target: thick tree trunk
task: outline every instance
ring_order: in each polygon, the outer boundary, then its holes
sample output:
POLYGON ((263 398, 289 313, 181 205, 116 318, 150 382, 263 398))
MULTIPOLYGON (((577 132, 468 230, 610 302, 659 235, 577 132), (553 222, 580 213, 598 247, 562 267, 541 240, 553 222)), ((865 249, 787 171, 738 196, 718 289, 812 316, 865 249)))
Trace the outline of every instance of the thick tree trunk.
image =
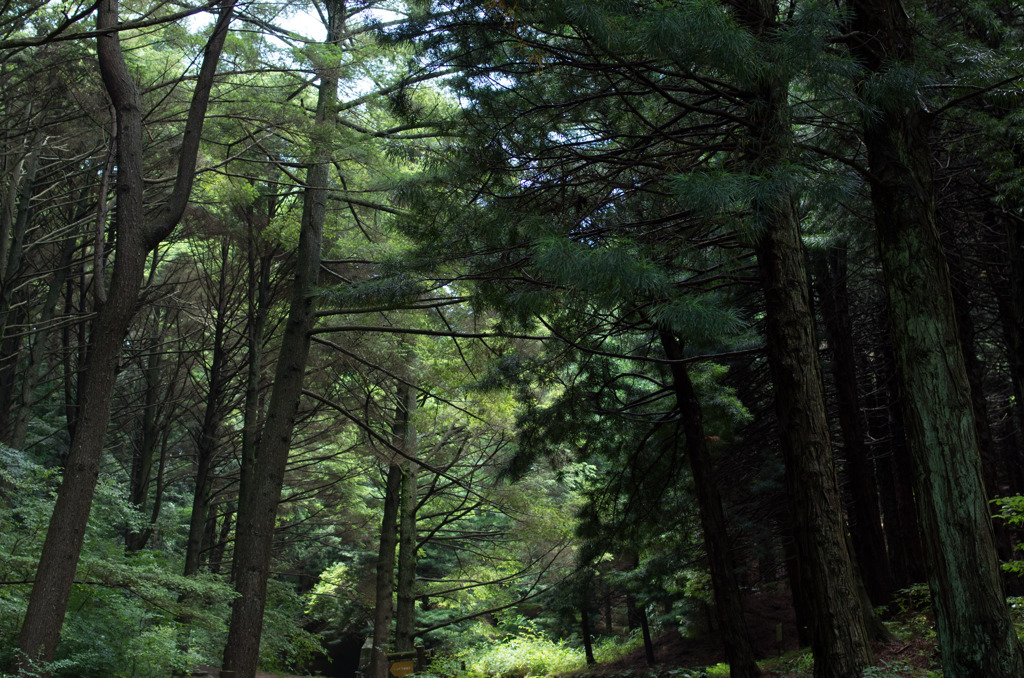
POLYGON ((679 340, 666 330, 660 330, 660 338, 667 357, 673 361, 670 366, 677 405, 685 438, 685 449, 694 481, 703 533, 711 574, 717 616, 731 678, 752 678, 762 675, 755 661, 743 612, 741 595, 735 574, 735 566, 730 548, 723 507, 703 425, 703 413, 687 369, 682 362, 683 349, 679 340))
MULTIPOLYGON (((756 237, 755 251, 766 311, 766 350, 771 375, 789 491, 794 515, 800 589, 805 595, 813 625, 811 641, 815 678, 859 678, 862 670, 872 662, 872 654, 864 621, 870 612, 861 609, 847 540, 829 434, 806 267, 795 196, 784 188, 792 181, 786 176, 793 158, 793 133, 788 103, 789 81, 769 72, 749 91, 747 173, 782 188, 764 192, 750 201, 756 237)), ((772 43, 779 13, 775 0, 749 0, 735 6, 738 20, 764 42, 772 43)))
MULTIPOLYGON (((896 101, 870 101, 873 113, 863 121, 863 138, 867 149, 878 244, 890 307, 890 320, 898 374, 901 381, 907 438, 914 464, 915 492, 926 552, 928 573, 945 676, 949 678, 1006 678, 1024 676, 1024 657, 1003 594, 989 511, 982 481, 979 449, 966 372, 957 333, 948 271, 935 220, 935 205, 928 131, 931 123, 914 92, 896 101)), ((912 27, 903 6, 896 0, 853 0, 858 38, 852 48, 871 73, 883 74, 893 63, 913 64, 912 27)))
MULTIPOLYGON (((755 248, 766 307, 766 344, 787 475, 794 506, 801 587, 805 590, 813 621, 812 642, 815 678, 856 678, 873 660, 846 541, 837 479, 831 451, 804 256, 795 202, 791 195, 783 194, 768 202, 754 202, 754 215, 761 235, 755 248)), ((751 134, 754 175, 780 173, 791 153, 792 142, 784 82, 759 90, 751 134)))
MULTIPOLYGON (((248 284, 247 288, 248 302, 246 386, 244 402, 240 472, 237 510, 240 520, 250 501, 254 486, 258 437, 262 426, 261 389, 263 346, 270 301, 270 259, 266 256, 257 258, 256 251, 257 244, 254 234, 250 233, 247 255, 248 261, 248 284)), ((231 582, 235 581, 234 560, 231 571, 231 582)))
MULTIPOLYGON (((259 440, 255 463, 240 496, 232 570, 238 598, 234 599, 223 663, 224 671, 234 671, 237 678, 254 678, 257 669, 267 587, 270 570, 275 522, 304 381, 310 343, 309 337, 316 320, 315 304, 330 172, 329 149, 324 145, 316 162, 308 171, 292 296, 279 354, 266 422, 259 440)), ((339 73, 337 65, 322 68, 315 122, 323 133, 329 133, 336 125, 337 92, 339 73)), ((339 42, 344 31, 344 4, 339 0, 326 2, 328 23, 326 42, 331 45, 339 42)))
MULTIPOLYGON (((961 260, 954 243, 945 243, 947 260, 955 320, 968 384, 978 443, 983 481, 987 499, 1001 497, 998 464, 992 431, 989 420, 988 407, 984 384, 984 365, 978 357, 975 346, 976 336, 974 320, 970 312, 971 303, 969 287, 966 282, 961 260)), ((1003 519, 993 518, 993 529, 997 554, 1001 560, 1011 560, 1013 556, 1010 534, 1003 519)))
MULTIPOLYGON (((417 556, 417 533, 416 518, 418 495, 418 469, 415 463, 407 460, 402 466, 403 472, 401 506, 399 521, 399 552, 398 565, 395 646, 397 651, 405 652, 413 650, 415 630, 415 591, 417 556)), ((413 424, 410 420, 407 429, 404 449, 413 456, 416 448, 416 432, 413 424)), ((406 407, 412 411, 416 405, 416 393, 411 388, 406 407)))
MULTIPOLYGON (((177 176, 172 193, 157 215, 147 215, 143 200, 142 112, 138 90, 121 53, 119 37, 115 31, 105 32, 96 39, 101 74, 117 116, 118 158, 116 229, 117 254, 107 298, 100 306, 94 324, 85 372, 79 387, 79 409, 64 474, 47 533, 19 641, 18 673, 24 676, 34 671, 35 666, 52 662, 58 643, 96 485, 122 343, 134 314, 148 253, 174 229, 183 214, 191 190, 203 123, 217 65, 233 11, 234 0, 224 0, 218 20, 207 44, 186 123, 177 176)), ((115 27, 118 21, 118 0, 101 0, 97 9, 97 27, 101 30, 115 27)))

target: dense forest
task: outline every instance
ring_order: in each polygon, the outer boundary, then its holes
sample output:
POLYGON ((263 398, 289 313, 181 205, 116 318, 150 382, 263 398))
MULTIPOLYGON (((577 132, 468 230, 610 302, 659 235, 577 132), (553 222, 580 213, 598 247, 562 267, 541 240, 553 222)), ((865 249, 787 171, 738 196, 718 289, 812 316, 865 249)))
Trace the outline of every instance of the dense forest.
POLYGON ((723 663, 699 673, 675 665, 664 675, 774 676, 746 611, 770 597, 792 616, 794 676, 1024 677, 1023 601, 1024 484, 1024 5, 1014 0, 549 0, 304 0, 252 3, 235 0, 3 0, 0 32, 0 675, 71 677, 255 676, 258 671, 388 678, 401 662, 435 678, 561 674, 634 651, 653 666, 659 634, 720 637, 723 663), (880 659, 911 620, 931 651, 928 667, 880 659))

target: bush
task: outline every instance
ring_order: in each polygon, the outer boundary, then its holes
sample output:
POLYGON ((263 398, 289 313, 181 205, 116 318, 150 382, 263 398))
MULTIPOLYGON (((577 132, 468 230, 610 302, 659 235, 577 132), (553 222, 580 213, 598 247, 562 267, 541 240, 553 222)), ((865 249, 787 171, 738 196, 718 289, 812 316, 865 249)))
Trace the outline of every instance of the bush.
POLYGON ((486 648, 470 662, 466 662, 469 674, 476 676, 492 676, 496 678, 520 678, 565 673, 582 668, 585 664, 585 658, 580 650, 573 648, 562 642, 556 642, 538 635, 529 634, 508 638, 503 642, 486 648))

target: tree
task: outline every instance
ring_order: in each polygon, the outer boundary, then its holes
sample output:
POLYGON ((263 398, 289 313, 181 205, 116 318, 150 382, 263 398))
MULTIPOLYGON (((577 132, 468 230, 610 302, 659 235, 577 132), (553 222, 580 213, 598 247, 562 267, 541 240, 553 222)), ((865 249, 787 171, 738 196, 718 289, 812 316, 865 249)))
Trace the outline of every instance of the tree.
POLYGON ((1001 585, 988 506, 981 475, 979 450, 967 376, 957 332, 948 269, 936 226, 931 152, 928 135, 935 116, 925 111, 914 90, 898 94, 877 85, 915 63, 915 54, 909 17, 899 2, 851 2, 860 36, 851 45, 871 76, 860 90, 868 107, 861 128, 867 152, 878 245, 890 307, 890 325, 901 384, 908 442, 914 462, 914 480, 945 673, 950 676, 1016 676, 1024 672, 1024 654, 1010 618, 1001 585))
MULTIPOLYGON (((532 209, 530 221, 508 209, 502 220, 483 217, 492 228, 479 247, 507 252, 494 258, 503 269, 528 268, 535 251, 537 259, 565 252, 548 245, 553 237, 592 246, 606 238, 632 243, 642 258, 654 246, 646 231, 675 229, 696 250, 706 222, 749 227, 749 237, 729 246, 753 245, 765 301, 766 345, 800 543, 798 554, 816 629, 814 648, 819 676, 856 676, 871 660, 865 620, 873 614, 859 599, 846 538, 825 408, 802 245, 789 95, 797 65, 784 59, 789 53, 803 54, 812 65, 824 42, 813 12, 781 20, 774 4, 754 2, 721 6, 643 7, 627 16, 614 4, 521 5, 480 21, 478 34, 466 29, 467 19, 455 24, 448 52, 453 60, 472 58, 476 65, 462 86, 464 94, 475 98, 467 116, 482 138, 475 159, 478 172, 487 172, 485 211, 491 216, 507 203, 532 209), (676 202, 661 200, 658 219, 639 211, 646 194, 669 193, 676 202), (666 166, 675 168, 675 185, 665 185, 666 166), (749 213, 736 213, 739 202, 749 204, 749 213), (516 129, 506 127, 510 114, 516 115, 516 129), (492 74, 515 83, 489 81, 492 74), (715 151, 694 154, 691 147, 715 151), (608 102, 622 102, 617 111, 608 102)), ((542 315, 548 310, 535 302, 552 283, 570 288, 587 285, 571 271, 553 281, 524 276, 536 289, 521 293, 509 314, 542 315)), ((684 282, 665 296, 682 298, 684 282)))
POLYGON ((81 412, 76 424, 64 477, 47 533, 32 594, 19 639, 19 671, 25 673, 53 659, 67 605, 94 491, 109 415, 111 398, 124 336, 133 316, 147 256, 176 226, 185 209, 192 185, 205 114, 220 55, 234 8, 233 0, 220 3, 218 19, 205 51, 185 126, 174 188, 154 218, 147 215, 143 191, 142 114, 138 90, 121 51, 119 31, 113 30, 119 21, 117 0, 106 0, 97 6, 97 29, 105 32, 96 39, 100 70, 116 116, 118 173, 115 187, 118 208, 115 217, 117 255, 108 291, 97 298, 98 314, 93 327, 80 397, 81 412))
MULTIPOLYGON (((307 175, 293 289, 266 420, 261 433, 255 466, 251 476, 243 475, 243 481, 252 484, 239 490, 246 503, 240 503, 232 571, 239 598, 233 602, 230 628, 224 655, 224 670, 233 672, 240 678, 253 678, 256 672, 271 559, 274 527, 309 355, 310 333, 315 322, 316 286, 319 279, 322 243, 330 175, 330 145, 322 141, 307 175)), ((315 123, 320 133, 336 127, 337 92, 340 74, 337 56, 327 56, 321 68, 315 123)), ((334 47, 341 41, 345 30, 345 4, 340 0, 327 3, 327 47, 334 47)))

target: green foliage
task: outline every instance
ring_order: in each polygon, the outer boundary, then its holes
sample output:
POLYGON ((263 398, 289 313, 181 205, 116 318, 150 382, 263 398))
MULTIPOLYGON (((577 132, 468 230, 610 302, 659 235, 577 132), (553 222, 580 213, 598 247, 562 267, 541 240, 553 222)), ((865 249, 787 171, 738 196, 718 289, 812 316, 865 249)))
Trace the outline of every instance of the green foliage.
POLYGON ((303 628, 304 600, 293 588, 276 579, 271 579, 268 583, 267 599, 264 614, 264 626, 260 648, 260 666, 265 670, 273 672, 287 672, 305 663, 314 656, 323 652, 323 648, 317 636, 303 628))
POLYGON ((499 644, 487 648, 466 664, 470 676, 494 676, 498 678, 523 678, 527 676, 541 676, 568 672, 580 668, 580 653, 563 642, 552 641, 539 635, 523 635, 511 636, 499 644))
POLYGON ((535 264, 540 273, 553 282, 577 292, 585 292, 588 298, 599 304, 612 304, 622 299, 663 295, 667 292, 665 275, 628 242, 612 243, 603 247, 594 247, 561 238, 546 238, 538 243, 535 264))
POLYGON ((359 573, 351 564, 344 562, 336 562, 321 573, 315 586, 304 595, 305 605, 305 614, 310 618, 328 624, 331 628, 346 629, 360 628, 366 624, 369 619, 369 612, 364 601, 356 592, 360 577, 359 573))
MULTIPOLYGON (((569 673, 586 667, 586 658, 578 641, 553 640, 541 631, 534 621, 513 614, 501 627, 510 631, 498 642, 494 642, 492 627, 477 624, 477 633, 466 634, 474 640, 453 646, 434 660, 430 668, 430 674, 447 678, 481 678, 488 676, 507 678, 521 678, 569 673)), ((595 659, 600 663, 615 661, 642 646, 642 638, 637 633, 627 636, 598 637, 594 644, 595 659)))
MULTIPOLYGON (((999 512, 995 516, 1005 521, 1008 525, 1018 527, 1024 524, 1024 496, 1019 495, 992 499, 991 503, 999 508, 999 512)), ((1019 576, 1024 576, 1024 559, 1019 558, 1002 564, 1003 569, 1019 576)), ((1024 552, 1024 545, 1019 544, 1015 547, 1017 552, 1024 552)))
POLYGON ((929 612, 931 609, 931 594, 928 585, 924 583, 918 583, 897 591, 894 597, 894 603, 899 613, 902 614, 912 612, 929 612))
MULTIPOLYGON (((138 516, 121 495, 121 489, 111 476, 103 476, 99 484, 55 664, 49 669, 56 678, 159 678, 201 663, 215 662, 221 653, 231 589, 216 578, 206 575, 188 579, 177 574, 182 564, 175 558, 155 550, 126 555, 122 542, 124 525, 132 525, 138 516)), ((27 603, 31 578, 52 507, 56 481, 55 473, 34 463, 26 454, 0 447, 0 473, 9 490, 0 506, 0 644, 0 665, 10 660, 27 603)))
POLYGON ((928 669, 921 669, 914 666, 908 662, 903 660, 895 660, 891 662, 883 661, 879 665, 865 668, 862 674, 862 678, 896 678, 902 676, 920 678, 929 678, 942 676, 940 672, 936 672, 928 669))
MULTIPOLYGON (((893 660, 882 660, 876 665, 865 668, 861 674, 862 678, 942 678, 943 672, 935 668, 922 668, 908 660, 900 659, 893 660)), ((809 650, 805 649, 793 653, 789 653, 779 658, 767 660, 762 663, 762 668, 773 671, 783 678, 810 678, 814 675, 813 658, 809 650)))

